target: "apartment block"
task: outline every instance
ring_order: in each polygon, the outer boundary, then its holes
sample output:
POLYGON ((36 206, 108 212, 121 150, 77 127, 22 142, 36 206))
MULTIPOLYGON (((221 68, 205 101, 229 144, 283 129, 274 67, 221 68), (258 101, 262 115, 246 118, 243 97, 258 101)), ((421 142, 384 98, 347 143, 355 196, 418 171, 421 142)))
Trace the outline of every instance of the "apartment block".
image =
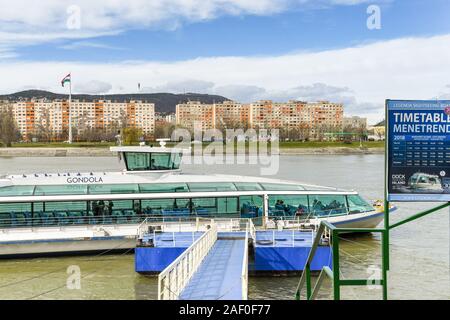
POLYGON ((93 128, 108 131, 115 127, 125 125, 129 127, 139 127, 146 135, 153 134, 155 118, 154 104, 139 101, 119 102, 114 102, 106 100, 102 100, 89 102, 76 100, 72 100, 69 113, 69 102, 65 100, 55 100, 53 101, 22 101, 13 103, 13 113, 20 131, 24 137, 31 134, 36 134, 37 130, 41 127, 45 128, 55 135, 59 135, 69 128, 70 118, 73 126, 80 132, 88 128, 93 128))
POLYGON ((197 101, 192 101, 185 103, 176 105, 176 121, 178 125, 192 129, 195 127, 204 131, 208 129, 216 128, 247 127, 265 129, 275 128, 282 129, 309 128, 313 135, 321 131, 327 130, 331 131, 342 130, 344 109, 343 105, 326 101, 312 102, 314 103, 293 100, 286 102, 274 102, 270 100, 262 100, 248 104, 243 104, 232 101, 226 101, 216 104, 203 104, 197 101))

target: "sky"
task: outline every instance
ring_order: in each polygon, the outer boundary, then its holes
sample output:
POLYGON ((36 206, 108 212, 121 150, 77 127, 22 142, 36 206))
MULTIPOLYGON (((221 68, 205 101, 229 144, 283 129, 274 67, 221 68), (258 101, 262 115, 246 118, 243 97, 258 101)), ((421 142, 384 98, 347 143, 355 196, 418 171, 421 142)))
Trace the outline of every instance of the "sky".
POLYGON ((324 100, 345 103, 345 114, 365 116, 373 123, 383 119, 384 99, 450 99, 450 18, 450 1, 446 0, 178 0, 109 0, 102 1, 78 0, 0 1, 0 94, 30 89, 40 89, 67 94, 67 89, 61 87, 60 81, 68 72, 72 74, 73 92, 97 94, 120 93, 136 93, 140 82, 140 92, 192 92, 217 94, 242 102, 270 99, 278 101, 293 99, 311 101, 324 100))

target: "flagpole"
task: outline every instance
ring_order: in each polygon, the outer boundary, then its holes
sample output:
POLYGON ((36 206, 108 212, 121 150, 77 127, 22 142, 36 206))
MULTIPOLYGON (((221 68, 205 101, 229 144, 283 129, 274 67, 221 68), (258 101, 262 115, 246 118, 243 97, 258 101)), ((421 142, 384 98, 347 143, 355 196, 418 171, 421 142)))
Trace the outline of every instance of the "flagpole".
POLYGON ((69 136, 68 138, 69 144, 72 144, 73 139, 72 134, 72 124, 71 107, 71 85, 72 83, 71 78, 71 74, 70 72, 69 90, 69 125, 69 136))

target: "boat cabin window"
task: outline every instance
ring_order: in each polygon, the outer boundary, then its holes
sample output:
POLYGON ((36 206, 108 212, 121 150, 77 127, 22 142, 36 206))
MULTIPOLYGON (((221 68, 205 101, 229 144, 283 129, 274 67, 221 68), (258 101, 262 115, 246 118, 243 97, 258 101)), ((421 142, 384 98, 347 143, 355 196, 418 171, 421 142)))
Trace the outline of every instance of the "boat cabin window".
POLYGON ((364 212, 373 211, 374 209, 373 207, 358 195, 348 195, 347 197, 349 208, 349 213, 360 213, 364 212))
POLYGON ((235 191, 237 190, 234 184, 230 182, 224 182, 220 183, 212 182, 211 183, 207 182, 198 182, 196 183, 188 183, 189 190, 192 192, 201 192, 222 191, 235 191))
POLYGON ((139 184, 139 188, 140 192, 145 193, 152 193, 171 192, 188 192, 189 190, 186 183, 168 183, 158 184, 152 183, 154 184, 139 184))
POLYGON ((163 199, 141 200, 142 210, 145 214, 151 215, 174 216, 190 215, 189 199, 178 199, 175 198, 171 199, 163 199))
POLYGON ((348 212, 347 210, 346 199, 344 195, 310 195, 309 198, 309 202, 312 214, 316 216, 324 216, 344 214, 348 212))
POLYGON ((199 216, 211 216, 213 215, 219 217, 230 217, 230 215, 239 216, 238 207, 238 201, 237 197, 222 197, 218 198, 192 198, 192 205, 193 213, 199 216))
POLYGON ((180 164, 181 160, 181 155, 177 153, 173 153, 169 152, 165 153, 155 153, 133 152, 124 152, 126 167, 128 171, 141 171, 164 170, 170 170, 179 169, 180 164))
POLYGON ((264 189, 264 190, 273 191, 288 191, 297 190, 295 191, 301 190, 305 190, 305 188, 299 185, 290 184, 286 184, 268 183, 261 183, 261 184, 264 189))
POLYGON ((257 183, 243 182, 235 182, 234 184, 239 191, 262 191, 263 189, 261 185, 257 183))
POLYGON ((308 196, 306 195, 269 195, 269 216, 287 217, 298 216, 309 213, 308 196))
POLYGON ((136 184, 97 184, 93 185, 89 185, 89 194, 113 194, 134 193, 139 193, 139 186, 136 184))
POLYGON ((38 185, 35 187, 34 194, 35 196, 56 195, 74 195, 87 194, 87 185, 38 185))
POLYGON ((34 189, 34 185, 26 185, 22 186, 18 185, 19 186, 9 186, 1 187, 0 190, 0 196, 28 196, 33 195, 34 189))
POLYGON ((239 201, 241 217, 244 218, 250 218, 261 217, 263 214, 263 203, 264 201, 262 196, 256 195, 251 195, 249 196, 241 196, 239 197, 239 201))

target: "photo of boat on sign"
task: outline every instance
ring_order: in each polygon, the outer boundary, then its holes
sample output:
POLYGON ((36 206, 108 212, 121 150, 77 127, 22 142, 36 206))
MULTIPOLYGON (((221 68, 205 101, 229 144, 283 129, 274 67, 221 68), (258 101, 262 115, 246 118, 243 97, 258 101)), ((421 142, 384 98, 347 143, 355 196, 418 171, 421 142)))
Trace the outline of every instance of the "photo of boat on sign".
MULTIPOLYGON (((84 311, 85 301, 114 300, 113 308, 93 308, 101 312, 127 310, 124 304, 143 300, 151 306, 150 312, 161 311, 170 318, 280 317, 287 312, 315 308, 305 300, 395 300, 450 300, 447 215, 450 203, 450 101, 448 45, 450 41, 449 2, 438 0, 425 1, 383 0, 378 2, 321 0, 209 0, 49 1, 31 2, 0 0, 0 44, 0 302, 39 300, 78 300, 82 306, 65 310, 84 311)), ((337 301, 329 310, 349 307, 337 301)))

